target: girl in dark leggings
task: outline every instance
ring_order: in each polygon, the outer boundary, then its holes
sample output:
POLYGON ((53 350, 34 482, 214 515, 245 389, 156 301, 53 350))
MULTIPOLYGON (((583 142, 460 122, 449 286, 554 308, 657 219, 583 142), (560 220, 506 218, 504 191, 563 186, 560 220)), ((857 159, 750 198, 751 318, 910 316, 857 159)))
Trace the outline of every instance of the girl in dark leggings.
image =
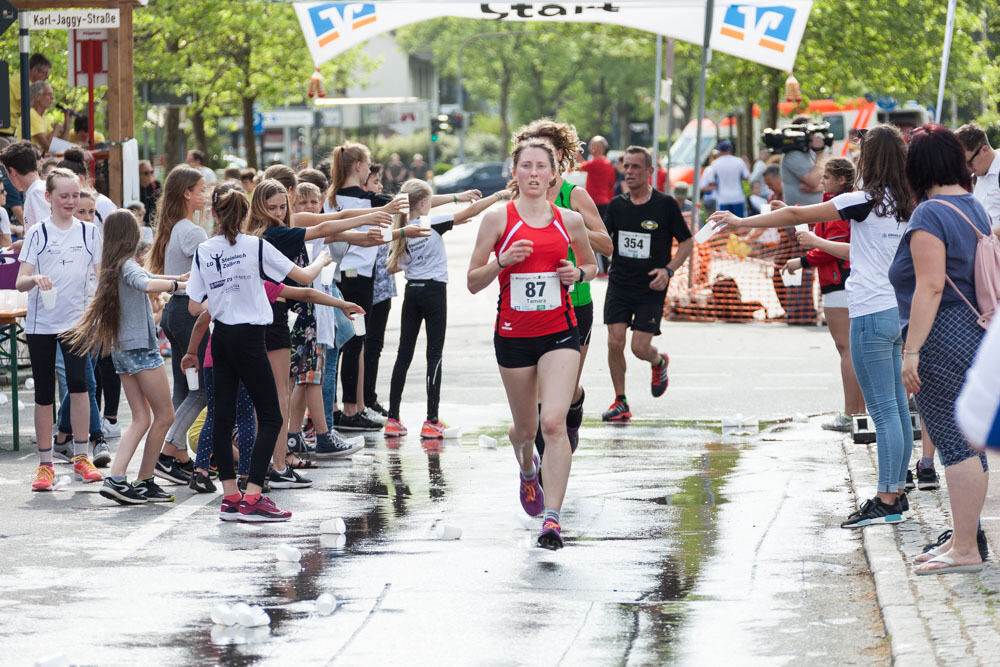
POLYGON ((412 239, 401 238, 393 241, 388 260, 388 270, 392 273, 402 270, 407 280, 402 308, 400 341, 391 381, 389 417, 383 433, 388 437, 406 436, 407 430, 399 421, 400 404, 405 380, 414 352, 421 321, 425 321, 427 340, 427 416, 420 433, 421 438, 443 438, 447 425, 438 418, 441 377, 441 367, 447 315, 447 262, 443 234, 456 225, 463 224, 495 203, 509 197, 509 191, 504 190, 482 199, 458 213, 430 216, 432 193, 428 183, 413 178, 402 185, 401 192, 408 195, 410 212, 408 217, 401 214, 396 216, 395 227, 400 228, 409 223, 415 223, 431 229, 430 236, 412 239))
POLYGON ((279 508, 260 493, 282 422, 278 396, 264 341, 265 331, 273 318, 264 286, 264 279, 279 282, 287 276, 306 284, 314 279, 321 267, 331 260, 325 252, 307 270, 297 267, 273 246, 259 238, 239 233, 251 209, 245 193, 230 189, 215 202, 219 235, 201 243, 195 254, 188 286, 190 298, 189 310, 194 317, 206 308, 216 322, 212 337, 215 424, 213 430, 213 447, 224 494, 219 518, 226 521, 263 522, 287 521, 292 513, 279 508), (240 494, 235 477, 231 443, 236 414, 237 392, 241 380, 254 405, 258 424, 257 436, 252 450, 246 494, 240 494))

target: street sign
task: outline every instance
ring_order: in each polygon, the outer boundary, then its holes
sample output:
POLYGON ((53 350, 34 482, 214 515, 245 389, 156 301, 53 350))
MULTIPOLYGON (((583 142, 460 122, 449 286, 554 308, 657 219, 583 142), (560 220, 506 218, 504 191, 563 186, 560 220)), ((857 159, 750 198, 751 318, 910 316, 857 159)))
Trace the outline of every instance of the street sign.
POLYGON ((93 86, 108 86, 108 34, 106 30, 69 30, 68 66, 69 82, 70 87, 88 87, 88 73, 92 67, 93 73, 93 86))
POLYGON ((18 11, 8 0, 0 0, 0 35, 4 32, 17 21, 18 11))
POLYGON ((255 110, 253 113, 253 133, 258 135, 264 133, 264 121, 263 116, 260 112, 255 110))
POLYGON ((60 10, 46 11, 34 11, 28 12, 28 30, 63 30, 86 29, 116 29, 120 27, 120 9, 114 9, 60 10))

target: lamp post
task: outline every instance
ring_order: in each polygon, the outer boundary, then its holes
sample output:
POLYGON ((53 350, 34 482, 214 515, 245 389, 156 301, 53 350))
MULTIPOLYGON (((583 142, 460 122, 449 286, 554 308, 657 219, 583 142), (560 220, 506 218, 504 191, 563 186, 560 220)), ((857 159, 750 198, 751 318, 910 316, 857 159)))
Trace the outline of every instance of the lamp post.
POLYGON ((466 160, 465 155, 464 142, 465 136, 466 114, 464 108, 463 73, 462 61, 465 47, 471 43, 480 39, 502 37, 517 36, 531 34, 538 34, 538 31, 511 31, 509 32, 499 32, 479 33, 468 38, 461 43, 458 54, 458 73, 457 77, 458 81, 458 113, 461 114, 462 120, 459 130, 459 162, 464 164, 466 160))

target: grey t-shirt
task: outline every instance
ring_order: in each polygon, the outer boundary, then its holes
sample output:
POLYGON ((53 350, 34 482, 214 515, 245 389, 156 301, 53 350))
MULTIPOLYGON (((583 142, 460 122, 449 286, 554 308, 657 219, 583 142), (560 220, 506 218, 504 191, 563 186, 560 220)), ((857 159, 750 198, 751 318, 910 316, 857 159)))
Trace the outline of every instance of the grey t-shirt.
MULTIPOLYGON (((165 250, 164 263, 164 274, 169 275, 182 275, 191 270, 192 260, 196 250, 201 243, 207 240, 207 234, 202 228, 185 218, 177 222, 172 229, 170 237, 165 250)), ((177 294, 185 294, 180 289, 177 294)))
POLYGON ((119 300, 121 308, 121 317, 118 334, 118 349, 123 351, 138 349, 154 349, 158 345, 151 303, 145 290, 152 276, 134 260, 130 258, 123 264, 119 281, 119 300))
POLYGON ((822 192, 810 193, 803 192, 800 188, 801 178, 812 170, 816 161, 816 153, 812 151, 805 152, 797 150, 793 150, 783 155, 781 162, 781 175, 783 190, 783 201, 790 205, 808 205, 822 203, 822 192))

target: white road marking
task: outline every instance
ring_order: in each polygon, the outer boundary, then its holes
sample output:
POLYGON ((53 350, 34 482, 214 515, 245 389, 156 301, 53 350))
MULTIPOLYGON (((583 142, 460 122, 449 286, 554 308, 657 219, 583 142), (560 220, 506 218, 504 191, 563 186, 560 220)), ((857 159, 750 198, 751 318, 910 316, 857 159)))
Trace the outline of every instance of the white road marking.
POLYGON ((104 549, 95 555, 95 560, 108 561, 121 561, 143 548, 149 543, 208 503, 219 499, 219 494, 197 494, 180 503, 166 513, 138 529, 122 540, 104 549))
POLYGON ((828 386, 810 386, 788 385, 781 385, 777 386, 759 386, 751 388, 754 391, 786 391, 790 390, 799 391, 827 391, 831 388, 828 386))

